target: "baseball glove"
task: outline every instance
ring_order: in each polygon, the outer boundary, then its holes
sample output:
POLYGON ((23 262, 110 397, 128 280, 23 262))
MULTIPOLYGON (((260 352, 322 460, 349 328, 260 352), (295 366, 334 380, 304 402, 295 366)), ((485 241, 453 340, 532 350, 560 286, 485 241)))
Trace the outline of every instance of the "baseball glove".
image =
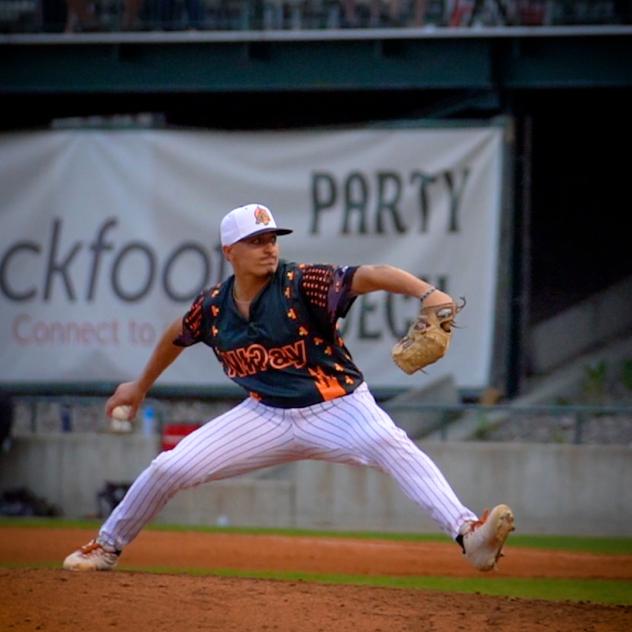
POLYGON ((407 374, 411 374, 437 361, 444 356, 450 345, 456 315, 465 305, 464 299, 461 305, 450 303, 428 307, 422 307, 416 320, 411 325, 406 335, 393 346, 392 357, 396 365, 407 374))

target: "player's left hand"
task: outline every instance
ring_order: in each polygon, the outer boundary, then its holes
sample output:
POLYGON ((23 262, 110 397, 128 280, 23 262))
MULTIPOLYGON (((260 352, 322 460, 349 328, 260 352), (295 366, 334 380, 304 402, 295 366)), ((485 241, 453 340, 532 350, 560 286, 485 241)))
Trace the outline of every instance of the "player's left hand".
POLYGON ((407 333, 393 348, 392 357, 397 366, 407 374, 411 374, 437 361, 444 356, 450 345, 456 314, 464 307, 465 302, 458 306, 453 301, 441 304, 431 304, 422 308, 416 320, 410 327, 407 333))

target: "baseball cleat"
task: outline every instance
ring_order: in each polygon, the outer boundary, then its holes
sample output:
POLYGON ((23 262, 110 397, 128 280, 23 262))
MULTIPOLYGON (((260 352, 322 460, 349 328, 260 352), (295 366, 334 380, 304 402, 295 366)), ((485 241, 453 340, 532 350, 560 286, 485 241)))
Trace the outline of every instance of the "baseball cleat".
POLYGON ((110 570, 114 569, 117 563, 120 552, 109 548, 105 547, 96 540, 93 540, 68 556, 64 561, 63 566, 64 569, 74 571, 91 571, 95 570, 102 571, 110 570))
POLYGON ((466 557, 475 568, 482 571, 488 571, 494 569, 498 560, 502 555, 502 549, 510 532, 515 529, 513 511, 506 505, 502 504, 495 507, 490 511, 486 510, 479 520, 467 522, 461 529, 457 541, 461 546, 466 557))

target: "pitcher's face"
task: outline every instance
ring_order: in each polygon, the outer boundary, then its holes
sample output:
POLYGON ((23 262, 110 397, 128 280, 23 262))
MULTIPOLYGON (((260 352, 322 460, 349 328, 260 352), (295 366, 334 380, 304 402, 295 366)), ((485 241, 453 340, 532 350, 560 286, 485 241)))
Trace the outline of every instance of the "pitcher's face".
POLYGON ((244 275, 258 277, 266 277, 274 274, 278 266, 279 260, 279 248, 276 234, 272 232, 252 236, 244 239, 230 246, 224 247, 225 258, 232 264, 236 276, 244 275))

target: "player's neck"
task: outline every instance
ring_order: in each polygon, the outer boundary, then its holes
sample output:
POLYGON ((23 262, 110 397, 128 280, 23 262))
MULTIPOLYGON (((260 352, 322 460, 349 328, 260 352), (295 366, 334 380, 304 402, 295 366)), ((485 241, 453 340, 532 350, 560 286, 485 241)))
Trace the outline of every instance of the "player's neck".
POLYGON ((252 278, 236 277, 233 286, 233 297, 236 302, 240 304, 250 304, 262 289, 270 281, 269 277, 264 277, 260 278, 256 277, 252 278))

